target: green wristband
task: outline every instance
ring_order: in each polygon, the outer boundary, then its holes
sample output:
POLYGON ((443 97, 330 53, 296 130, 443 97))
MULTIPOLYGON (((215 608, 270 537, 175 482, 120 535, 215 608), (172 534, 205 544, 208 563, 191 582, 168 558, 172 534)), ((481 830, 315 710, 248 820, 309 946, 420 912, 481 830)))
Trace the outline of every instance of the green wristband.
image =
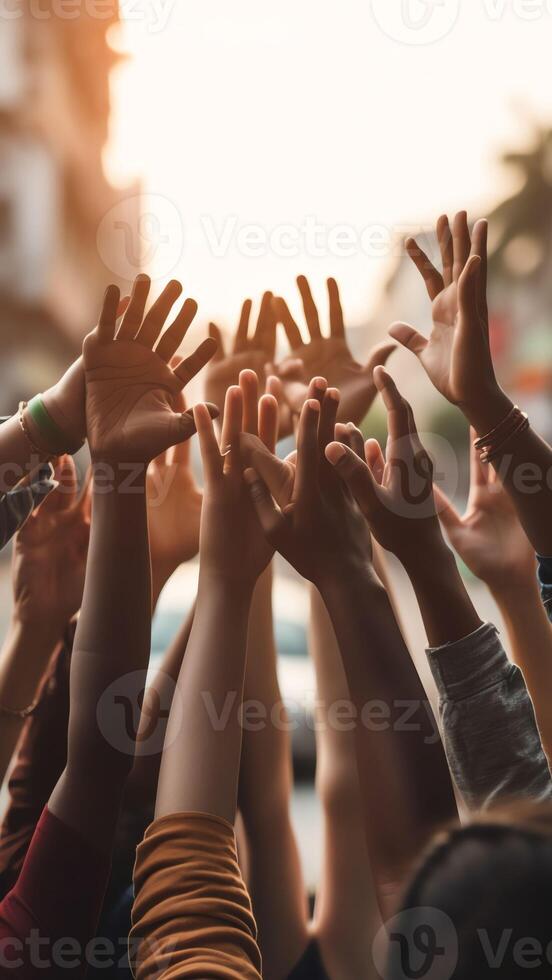
POLYGON ((82 443, 78 446, 72 448, 68 448, 66 435, 52 418, 45 407, 41 393, 32 398, 27 407, 30 415, 36 428, 40 434, 45 444, 53 455, 61 455, 65 453, 73 454, 81 448, 82 443))

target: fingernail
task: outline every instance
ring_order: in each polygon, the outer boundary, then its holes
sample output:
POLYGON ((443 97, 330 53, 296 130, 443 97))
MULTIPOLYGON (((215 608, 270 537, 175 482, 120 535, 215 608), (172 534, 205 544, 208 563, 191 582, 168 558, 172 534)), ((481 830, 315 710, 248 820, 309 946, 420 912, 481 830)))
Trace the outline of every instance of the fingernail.
POLYGON ((343 458, 346 454, 346 449, 341 443, 331 443, 326 449, 326 456, 332 465, 336 465, 340 463, 343 458))
POLYGON ((309 399, 306 403, 309 409, 315 412, 319 413, 320 409, 320 403, 317 401, 313 399, 309 399))

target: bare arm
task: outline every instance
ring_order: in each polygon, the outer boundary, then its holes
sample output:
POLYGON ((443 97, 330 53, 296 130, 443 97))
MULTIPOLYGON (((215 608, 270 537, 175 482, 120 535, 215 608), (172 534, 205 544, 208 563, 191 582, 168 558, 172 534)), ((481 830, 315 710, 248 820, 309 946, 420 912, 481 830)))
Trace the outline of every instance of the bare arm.
MULTIPOLYGON (((407 250, 423 276, 432 305, 433 329, 429 338, 424 337, 408 324, 393 324, 390 333, 418 357, 435 387, 450 401, 461 409, 479 437, 487 435, 507 417, 514 405, 498 384, 491 356, 487 299, 487 221, 477 222, 470 237, 466 212, 456 214, 451 232, 446 215, 437 222, 437 233, 443 261, 442 275, 411 238, 407 243, 407 250)), ((514 504, 523 527, 537 554, 552 555, 552 484, 550 477, 552 466, 552 448, 530 427, 502 443, 500 438, 492 462, 514 504)))
MULTIPOLYGON (((202 812, 223 818, 233 824, 236 813, 242 738, 240 711, 243 694, 249 613, 255 582, 270 560, 271 554, 256 526, 255 517, 242 481, 238 439, 242 427, 243 399, 240 388, 229 388, 226 400, 222 445, 232 447, 230 454, 223 459, 209 418, 203 405, 196 408, 195 419, 200 439, 206 487, 203 506, 200 555, 200 576, 196 613, 170 714, 159 780, 156 811, 157 818, 183 811, 202 812)), ((269 405, 275 409, 275 401, 267 396, 269 405)))
POLYGON ((150 285, 147 277, 137 277, 129 309, 116 333, 119 293, 113 286, 107 291, 98 328, 85 339, 84 351, 88 437, 93 464, 93 515, 83 604, 75 639, 71 671, 71 705, 69 725, 67 767, 50 799, 51 812, 103 850, 109 849, 124 787, 134 756, 134 731, 125 724, 125 706, 132 705, 148 662, 150 646, 151 592, 145 485, 147 463, 171 445, 190 436, 194 430, 189 418, 173 412, 174 398, 212 353, 213 345, 209 343, 172 371, 167 365, 195 312, 185 308, 165 333, 155 353, 152 348, 181 288, 170 284, 147 315, 143 317, 150 285))
POLYGON ((370 534, 363 517, 346 494, 340 492, 332 468, 320 462, 320 452, 333 436, 339 394, 330 388, 320 404, 312 398, 306 401, 299 426, 297 466, 287 498, 281 494, 286 465, 264 457, 259 449, 250 454, 255 469, 246 472, 265 531, 289 561, 318 587, 332 620, 357 716, 362 721, 356 728, 357 757, 364 805, 364 824, 383 915, 388 908, 388 886, 394 891, 423 842, 430 836, 435 826, 455 814, 454 799, 446 762, 422 686, 398 628, 389 600, 371 566, 370 534), (396 723, 397 700, 421 707, 417 730, 405 732, 396 723), (264 477, 283 511, 279 513, 258 473, 264 477), (373 725, 369 716, 375 702, 380 724, 373 725), (381 724, 381 709, 386 716, 381 724))

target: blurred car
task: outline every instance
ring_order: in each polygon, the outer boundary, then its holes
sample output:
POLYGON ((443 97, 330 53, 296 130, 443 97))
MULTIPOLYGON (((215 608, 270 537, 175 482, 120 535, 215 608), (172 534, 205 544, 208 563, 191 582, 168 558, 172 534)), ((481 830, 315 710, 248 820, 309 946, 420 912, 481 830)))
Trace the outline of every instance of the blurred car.
MULTIPOLYGON (((276 644, 278 653, 278 673, 282 697, 287 709, 289 730, 292 743, 294 769, 297 776, 312 777, 316 759, 314 717, 316 682, 312 663, 308 656, 307 629, 309 610, 308 592, 304 585, 277 571, 275 578, 273 600, 276 644)), ((191 563, 178 569, 165 588, 159 600, 152 628, 152 670, 158 668, 165 652, 174 638, 193 603, 197 592, 198 566, 191 563)))

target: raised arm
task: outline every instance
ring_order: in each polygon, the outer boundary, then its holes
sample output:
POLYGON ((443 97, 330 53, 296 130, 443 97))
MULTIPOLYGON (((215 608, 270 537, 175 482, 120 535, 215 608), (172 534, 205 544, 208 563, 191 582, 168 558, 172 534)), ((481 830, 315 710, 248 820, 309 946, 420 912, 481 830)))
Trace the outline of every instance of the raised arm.
POLYGON ((432 488, 432 464, 418 437, 412 410, 383 368, 377 368, 376 379, 388 411, 389 436, 386 461, 377 443, 367 443, 365 463, 349 450, 333 443, 326 453, 352 491, 379 542, 401 559, 413 585, 428 634, 430 665, 440 694, 440 707, 449 764, 467 804, 475 807, 513 796, 545 798, 552 792, 552 783, 535 722, 534 711, 520 671, 509 663, 492 624, 482 624, 467 594, 452 555, 443 540, 436 514, 432 488))
POLYGON ((486 583, 498 606, 508 633, 513 659, 522 671, 533 702, 544 748, 550 760, 552 756, 552 721, 549 713, 552 700, 552 629, 539 591, 534 551, 521 525, 511 498, 507 493, 494 470, 481 464, 478 452, 471 446, 471 487, 465 515, 461 516, 439 488, 435 489, 440 518, 451 544, 472 572, 486 583))
POLYGON ((438 220, 437 233, 443 261, 443 274, 439 273, 412 238, 407 243, 408 252, 423 276, 432 305, 433 331, 427 339, 406 323, 393 324, 390 334, 417 356, 435 387, 451 402, 460 408, 482 441, 482 446, 512 499, 522 525, 536 552, 545 556, 552 556, 552 485, 549 478, 552 466, 552 449, 526 422, 497 382, 490 351, 487 300, 487 221, 477 221, 471 239, 465 211, 455 216, 452 233, 445 215, 438 220))
POLYGON ((333 436, 340 394, 329 388, 322 403, 309 397, 302 411, 298 435, 297 464, 283 463, 266 453, 259 444, 249 445, 248 455, 252 466, 246 473, 266 535, 299 572, 317 586, 330 614, 341 652, 354 708, 358 766, 364 807, 364 826, 383 915, 388 909, 408 867, 437 825, 455 816, 454 800, 446 762, 425 694, 398 627, 389 600, 372 567, 369 529, 351 495, 345 491, 322 453, 333 436), (406 731, 397 722, 401 704, 418 706, 417 729, 406 731))
POLYGON ((84 347, 87 429, 93 469, 92 529, 82 609, 75 638, 71 671, 71 707, 69 725, 67 767, 50 799, 49 810, 101 850, 109 850, 124 786, 134 756, 134 736, 125 724, 125 704, 132 704, 147 667, 150 652, 151 592, 145 487, 146 465, 166 448, 189 437, 195 429, 191 416, 175 413, 172 406, 181 388, 208 361, 215 344, 209 340, 173 371, 167 366, 195 313, 195 304, 188 302, 152 350, 181 287, 171 283, 144 317, 150 283, 148 277, 138 277, 128 309, 117 332, 118 289, 108 289, 98 327, 86 339, 84 347))
POLYGON ((26 718, 36 710, 36 695, 51 655, 60 642, 71 617, 79 610, 82 596, 89 530, 89 500, 87 490, 79 498, 75 465, 70 456, 59 461, 55 471, 57 486, 33 513, 15 537, 12 565, 12 575, 14 599, 10 622, 0 655, 0 783, 4 777, 26 718))
MULTIPOLYGON (((231 387, 227 391, 221 444, 222 453, 204 405, 194 411, 203 460, 205 484, 200 543, 200 575, 196 612, 169 717, 159 779, 155 819, 138 851, 135 878, 136 899, 133 912, 136 976, 140 979, 170 975, 180 969, 197 979, 213 974, 217 963, 220 975, 259 979, 260 961, 250 903, 239 871, 233 826, 236 813, 242 739, 241 716, 250 604, 255 584, 272 557, 272 549, 263 539, 242 476, 239 440, 244 412, 241 388, 231 387)), ((278 407, 271 396, 264 396, 260 410, 275 413, 278 407)))

